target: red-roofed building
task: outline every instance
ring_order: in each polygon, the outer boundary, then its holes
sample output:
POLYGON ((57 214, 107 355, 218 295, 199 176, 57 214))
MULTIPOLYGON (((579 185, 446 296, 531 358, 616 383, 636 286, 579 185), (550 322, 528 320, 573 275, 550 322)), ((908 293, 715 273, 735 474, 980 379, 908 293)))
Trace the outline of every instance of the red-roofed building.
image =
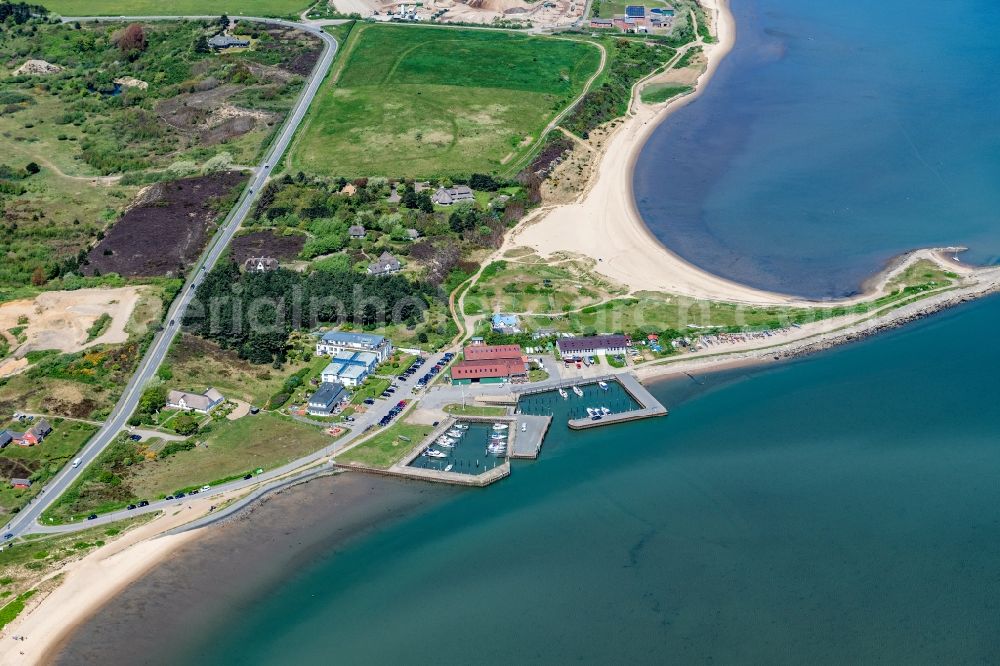
POLYGON ((524 377, 527 373, 527 359, 523 354, 519 345, 479 345, 466 346, 464 353, 464 359, 453 366, 450 372, 453 383, 469 383, 474 382, 497 383, 517 377, 524 377))

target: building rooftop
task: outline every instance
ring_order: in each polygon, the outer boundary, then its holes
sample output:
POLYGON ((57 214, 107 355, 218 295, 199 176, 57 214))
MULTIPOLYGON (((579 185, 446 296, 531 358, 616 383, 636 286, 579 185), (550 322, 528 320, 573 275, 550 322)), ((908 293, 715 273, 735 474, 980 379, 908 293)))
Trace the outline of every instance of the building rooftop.
POLYGON ((331 331, 324 334, 321 338, 323 342, 335 344, 365 346, 370 347, 375 347, 379 346, 385 342, 386 338, 380 335, 364 333, 360 333, 340 331, 331 331))
POLYGON ((621 348, 627 346, 627 340, 624 335, 616 334, 614 335, 607 335, 561 338, 557 341, 557 345, 561 353, 586 352, 594 349, 611 348, 621 348))
POLYGON ((341 384, 337 382, 322 382, 316 392, 309 397, 309 402, 318 404, 327 405, 338 401, 342 398, 346 391, 345 387, 341 384))
POLYGON ((482 360, 513 359, 522 360, 523 353, 520 346, 512 344, 510 345, 469 345, 464 348, 464 357, 466 361, 482 360))
POLYGON ((375 353, 366 351, 342 351, 333 356, 332 361, 349 364, 371 366, 378 362, 378 357, 375 353))

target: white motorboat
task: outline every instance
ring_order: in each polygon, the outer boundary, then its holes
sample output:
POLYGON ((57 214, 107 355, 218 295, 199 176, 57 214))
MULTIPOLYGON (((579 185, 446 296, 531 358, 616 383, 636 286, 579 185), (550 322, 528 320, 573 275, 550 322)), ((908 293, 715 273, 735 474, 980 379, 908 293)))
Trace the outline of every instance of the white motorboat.
POLYGON ((579 397, 583 397, 583 393, 581 389, 577 386, 573 385, 572 388, 573 392, 579 397))
POLYGON ((447 431, 447 436, 454 438, 459 438, 463 436, 464 434, 462 431, 454 429, 447 431))
POLYGON ((424 453, 428 457, 437 459, 446 458, 447 454, 443 452, 431 449, 429 449, 424 453))
POLYGON ((604 390, 608 390, 608 383, 604 381, 599 381, 598 384, 600 388, 604 390))
POLYGON ((452 470, 454 466, 454 464, 453 463, 449 463, 444 469, 443 471, 448 472, 452 470))
POLYGON ((455 440, 448 437, 442 436, 437 439, 436 442, 439 445, 448 448, 453 448, 455 444, 455 440))
POLYGON ((588 416, 593 417, 596 411, 598 411, 594 408, 588 407, 586 408, 588 415, 588 416))
POLYGON ((505 441, 507 440, 507 436, 505 434, 495 433, 490 436, 491 441, 505 441))
POLYGON ((603 415, 607 415, 611 413, 611 411, 609 408, 605 407, 601 407, 601 411, 603 415))
POLYGON ((502 423, 494 423, 492 427, 494 431, 503 431, 508 429, 510 427, 506 424, 502 423))
POLYGON ((561 397, 564 399, 568 398, 568 394, 563 388, 559 388, 558 391, 561 397))
POLYGON ((460 430, 464 431, 469 429, 469 425, 467 424, 462 423, 458 423, 454 425, 454 429, 460 430))

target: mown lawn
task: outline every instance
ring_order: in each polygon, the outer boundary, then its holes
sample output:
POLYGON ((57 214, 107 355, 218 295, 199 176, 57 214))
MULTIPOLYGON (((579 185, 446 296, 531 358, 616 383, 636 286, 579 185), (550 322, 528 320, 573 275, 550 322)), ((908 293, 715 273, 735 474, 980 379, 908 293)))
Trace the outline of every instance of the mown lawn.
POLYGON ((421 424, 413 424, 400 422, 386 428, 367 441, 349 450, 337 457, 337 462, 348 463, 354 462, 379 468, 385 469, 397 462, 433 430, 433 426, 421 424))
POLYGON ((462 416, 476 416, 485 417, 506 415, 507 411, 505 407, 481 405, 471 405, 449 404, 444 407, 443 411, 450 414, 462 416))
POLYGON ((297 16, 312 3, 307 0, 209 0, 205 3, 194 0, 173 0, 167 3, 150 0, 53 0, 43 5, 49 10, 65 16, 121 16, 208 15, 220 14, 276 17, 297 16))
POLYGON ((524 151, 554 115, 572 101, 599 65, 600 53, 592 44, 499 32, 364 24, 356 26, 344 47, 343 67, 328 79, 312 108, 290 154, 288 170, 349 177, 382 175, 394 177, 429 177, 495 171, 524 151))

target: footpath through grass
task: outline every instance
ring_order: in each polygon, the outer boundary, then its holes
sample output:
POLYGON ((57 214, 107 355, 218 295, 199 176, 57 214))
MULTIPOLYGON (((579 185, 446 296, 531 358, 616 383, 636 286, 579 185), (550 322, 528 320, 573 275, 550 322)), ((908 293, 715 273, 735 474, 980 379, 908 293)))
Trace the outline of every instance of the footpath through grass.
POLYGON ((345 46, 341 72, 326 81, 310 111, 288 158, 288 170, 335 176, 433 177, 495 171, 524 151, 552 117, 572 101, 599 65, 601 55, 595 46, 581 42, 521 35, 506 32, 372 24, 357 24, 345 46))
POLYGON ((166 3, 155 0, 52 0, 44 3, 45 8, 64 16, 127 16, 220 15, 224 13, 233 16, 288 17, 296 17, 311 4, 308 0, 211 0, 207 2, 195 0, 172 0, 166 3))

